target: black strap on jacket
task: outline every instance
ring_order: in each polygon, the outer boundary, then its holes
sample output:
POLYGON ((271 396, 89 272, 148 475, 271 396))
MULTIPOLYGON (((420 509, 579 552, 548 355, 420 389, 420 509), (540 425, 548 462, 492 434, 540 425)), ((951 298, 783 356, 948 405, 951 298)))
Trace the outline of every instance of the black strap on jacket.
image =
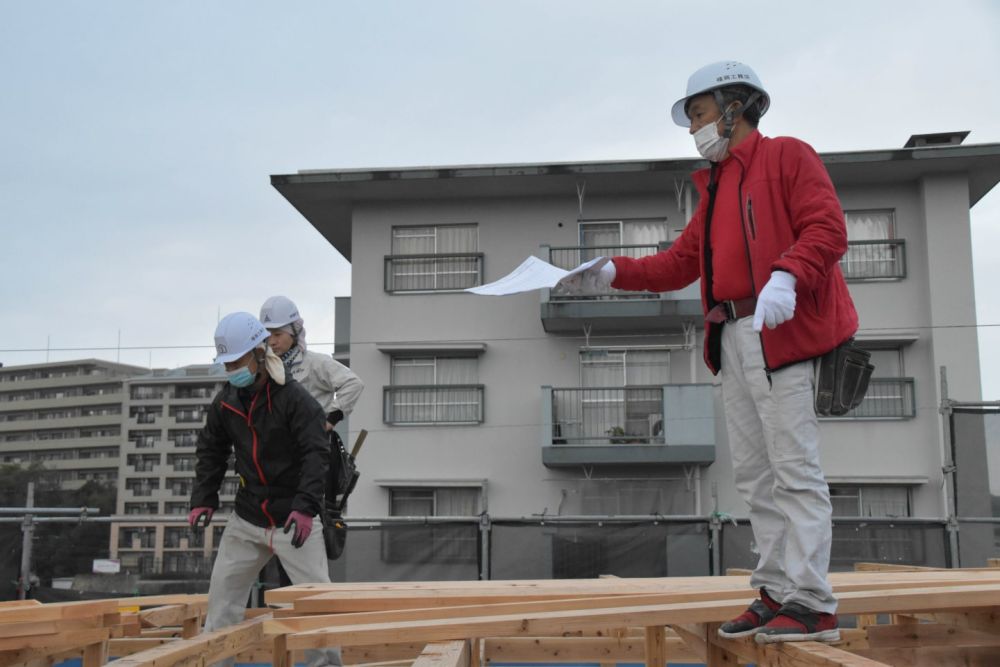
MULTIPOLYGON (((718 187, 717 174, 717 163, 712 162, 708 186, 708 199, 703 230, 703 255, 704 261, 703 274, 704 288, 709 312, 718 304, 713 293, 713 267, 711 237, 711 224, 718 187)), ((711 327, 707 342, 709 359, 716 371, 721 370, 721 338, 722 324, 711 327)))

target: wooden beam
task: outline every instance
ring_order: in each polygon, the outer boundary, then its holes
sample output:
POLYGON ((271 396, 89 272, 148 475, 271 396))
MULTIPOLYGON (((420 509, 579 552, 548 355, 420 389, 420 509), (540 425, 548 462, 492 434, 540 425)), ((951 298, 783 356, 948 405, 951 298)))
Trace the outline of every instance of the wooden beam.
MULTIPOLYGON (((644 661, 645 638, 561 637, 508 637, 504 638, 487 638, 483 640, 486 663, 640 663, 644 661)), ((684 644, 679 637, 665 637, 664 642, 664 652, 669 662, 698 662, 704 659, 684 644)))
POLYGON ((108 652, 110 657, 122 657, 158 646, 176 641, 176 639, 164 638, 121 638, 117 639, 111 638, 109 642, 108 652))
POLYGON ((221 630, 201 634, 193 638, 179 640, 124 657, 115 662, 115 667, 163 667, 167 665, 179 666, 190 660, 197 661, 204 665, 212 663, 237 654, 246 647, 263 639, 263 621, 268 617, 259 617, 221 630))
POLYGON ((703 662, 707 661, 707 649, 708 643, 706 640, 708 630, 706 624, 676 624, 669 627, 677 635, 699 660, 703 662))
POLYGON ((760 664, 781 664, 779 656, 789 658, 804 666, 815 667, 890 667, 896 663, 887 663, 845 651, 831 645, 815 642, 788 642, 781 644, 773 644, 762 647, 765 658, 770 661, 760 664))
POLYGON ((869 647, 874 649, 889 648, 914 648, 924 646, 1000 646, 1000 636, 957 626, 933 623, 921 623, 923 624, 898 626, 889 625, 869 627, 867 632, 869 647))
POLYGON ((468 640, 462 640, 443 643, 429 643, 413 663, 413 667, 470 667, 470 649, 468 640))
POLYGON ((880 660, 895 667, 992 667, 1000 664, 1000 647, 947 647, 933 646, 935 647, 872 649, 858 651, 859 655, 875 660, 880 660))
POLYGON ((990 633, 1000 634, 1000 606, 973 611, 966 611, 950 612, 938 611, 930 613, 927 617, 935 622, 990 633))
POLYGON ((175 605, 179 604, 184 605, 203 604, 207 605, 208 598, 207 594, 167 594, 163 595, 142 596, 118 598, 113 601, 120 607, 126 608, 141 607, 156 607, 168 605, 175 605))
MULTIPOLYGON (((390 643, 409 641, 436 641, 487 636, 545 636, 605 627, 667 625, 683 623, 719 622, 739 613, 745 608, 746 600, 741 597, 736 599, 659 605, 614 607, 612 600, 606 608, 486 617, 479 616, 460 619, 432 619, 398 623, 381 623, 324 628, 294 634, 288 640, 292 648, 317 648, 327 646, 390 643)), ((1000 584, 978 586, 960 586, 868 591, 845 593, 840 596, 840 610, 842 614, 863 613, 899 613, 930 610, 964 609, 992 605, 1000 598, 1000 584)))
POLYGON ((937 568, 924 566, 871 562, 859 562, 854 564, 854 571, 859 572, 894 572, 941 571, 943 568, 937 568))
POLYGON ((82 667, 100 667, 108 662, 108 640, 106 640, 85 646, 83 650, 82 661, 82 667))
POLYGON ((645 628, 644 649, 645 663, 646 667, 664 667, 666 660, 665 645, 665 634, 663 626, 654 625, 645 628))
POLYGON ((110 630, 106 628, 93 628, 89 629, 62 631, 54 634, 46 634, 12 637, 0 639, 0 651, 17 651, 25 649, 40 649, 50 652, 58 650, 65 650, 72 647, 80 647, 106 640, 110 637, 110 630))

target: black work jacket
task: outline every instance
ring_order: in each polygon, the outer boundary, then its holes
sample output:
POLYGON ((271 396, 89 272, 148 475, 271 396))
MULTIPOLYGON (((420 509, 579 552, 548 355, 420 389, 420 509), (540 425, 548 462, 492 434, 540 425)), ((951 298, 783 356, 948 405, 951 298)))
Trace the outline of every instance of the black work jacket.
POLYGON ((237 516, 261 527, 282 527, 291 510, 314 516, 320 512, 330 459, 329 442, 323 427, 324 415, 321 406, 299 383, 291 379, 283 386, 269 378, 264 387, 241 400, 239 390, 227 383, 214 399, 209 409, 205 426, 200 432, 197 443, 196 477, 190 506, 218 508, 220 486, 226 474, 229 459, 235 448, 235 468, 241 479, 235 502, 237 516))

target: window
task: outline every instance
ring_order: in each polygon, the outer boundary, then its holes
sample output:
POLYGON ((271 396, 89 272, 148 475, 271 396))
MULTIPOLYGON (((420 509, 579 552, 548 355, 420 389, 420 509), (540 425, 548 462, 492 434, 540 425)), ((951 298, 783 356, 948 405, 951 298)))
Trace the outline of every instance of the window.
POLYGON ((390 385, 384 389, 384 421, 390 424, 438 424, 447 423, 460 424, 481 423, 483 419, 483 386, 478 383, 478 357, 392 357, 390 385))
POLYGON ((395 227, 392 231, 392 253, 385 258, 385 291, 392 292, 455 291, 482 284, 482 253, 478 252, 478 227, 474 224, 424 227, 395 227))
POLYGON ((910 489, 904 486, 850 485, 829 485, 834 519, 831 565, 839 569, 849 569, 858 561, 920 564, 926 562, 924 526, 887 525, 881 522, 866 523, 837 521, 836 517, 881 518, 894 518, 911 516, 910 489))
POLYGON ((909 488, 902 486, 865 486, 830 485, 831 501, 833 505, 833 517, 869 517, 894 518, 910 516, 909 488))
POLYGON ((841 269, 848 280, 883 280, 900 279, 905 277, 905 251, 904 240, 896 238, 894 212, 890 210, 845 211, 848 240, 848 249, 841 261, 841 269))
POLYGON ((198 431, 194 430, 170 430, 168 433, 168 439, 173 441, 175 447, 194 447, 197 443, 198 431))
MULTIPOLYGON (((450 525, 390 526, 383 533, 383 558, 386 562, 433 563, 476 563, 478 556, 479 533, 477 524, 450 525)), ((389 488, 389 516, 425 517, 438 516, 474 517, 479 515, 482 488, 448 487, 440 488, 419 487, 415 488, 389 488)))

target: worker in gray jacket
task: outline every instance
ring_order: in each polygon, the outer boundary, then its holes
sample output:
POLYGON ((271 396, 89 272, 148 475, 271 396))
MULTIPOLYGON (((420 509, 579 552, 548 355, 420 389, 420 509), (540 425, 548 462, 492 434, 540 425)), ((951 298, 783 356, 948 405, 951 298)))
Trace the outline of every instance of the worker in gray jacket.
POLYGON ((326 431, 331 430, 352 411, 364 388, 364 383, 352 370, 335 360, 330 356, 307 350, 304 322, 294 302, 286 296, 272 296, 265 301, 260 312, 260 320, 270 333, 269 344, 274 353, 281 358, 292 378, 302 384, 324 409, 326 416, 326 431))

